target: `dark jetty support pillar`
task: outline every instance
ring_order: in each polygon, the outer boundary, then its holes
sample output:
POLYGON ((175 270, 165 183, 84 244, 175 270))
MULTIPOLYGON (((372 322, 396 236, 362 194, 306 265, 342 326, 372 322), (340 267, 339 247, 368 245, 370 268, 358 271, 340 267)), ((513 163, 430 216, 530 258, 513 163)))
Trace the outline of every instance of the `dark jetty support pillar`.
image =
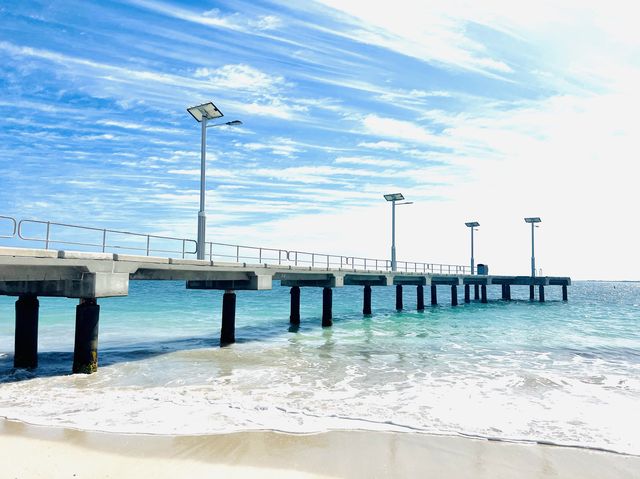
POLYGON ((371 300, 372 302, 372 292, 371 287, 370 285, 366 285, 364 286, 363 309, 363 314, 366 315, 371 315, 372 313, 371 300))
POLYGON ((431 305, 433 306, 437 305, 437 288, 435 284, 432 284, 431 287, 431 305))
POLYGON ((562 285, 562 300, 564 301, 568 301, 568 290, 567 285, 562 285))
POLYGON ((505 286, 505 298, 507 301, 511 301, 511 285, 507 284, 505 286))
POLYGON ((534 301, 535 299, 535 291, 534 286, 532 283, 529 287, 529 299, 530 301, 534 301))
POLYGON ((451 285, 451 305, 453 306, 457 306, 458 304, 457 289, 457 285, 453 284, 455 285, 451 285))
POLYGON ((474 300, 479 300, 480 298, 480 286, 479 284, 475 284, 474 287, 474 300))
POLYGON ((222 321, 221 328, 220 345, 224 346, 235 343, 235 326, 236 304, 236 294, 234 290, 226 290, 223 296, 222 311, 222 321))
POLYGON ((39 302, 36 296, 32 295, 24 295, 19 297, 15 304, 15 343, 14 368, 36 368, 38 360, 37 355, 38 328, 39 310, 39 302))
POLYGON ((507 285, 503 284, 501 286, 501 298, 502 300, 506 300, 506 286, 507 285))
POLYGON ((539 287, 539 301, 541 302, 545 302, 545 296, 544 285, 540 284, 539 287))
POLYGON ((300 286, 292 286, 290 292, 291 297, 290 300, 290 325, 300 325, 300 286))
POLYGON ((487 297, 487 287, 484 283, 482 286, 481 284, 481 303, 485 303, 486 304, 488 302, 487 297))
POLYGON ((469 284, 465 284, 464 287, 464 302, 466 303, 470 303, 470 286, 469 284))
POLYGON ((322 327, 332 327, 332 289, 329 287, 323 287, 323 300, 322 323, 322 327))
POLYGON ((424 303, 424 289, 423 285, 418 285, 417 288, 417 310, 420 311, 424 311, 425 308, 424 303))
POLYGON ((400 285, 396 285, 396 310, 400 312, 403 308, 403 289, 402 285, 398 284, 400 285))
POLYGON ((78 373, 89 374, 96 372, 98 367, 98 340, 99 318, 100 307, 95 298, 88 298, 84 299, 80 299, 80 303, 76 308, 75 343, 74 350, 73 371, 74 375, 78 373))

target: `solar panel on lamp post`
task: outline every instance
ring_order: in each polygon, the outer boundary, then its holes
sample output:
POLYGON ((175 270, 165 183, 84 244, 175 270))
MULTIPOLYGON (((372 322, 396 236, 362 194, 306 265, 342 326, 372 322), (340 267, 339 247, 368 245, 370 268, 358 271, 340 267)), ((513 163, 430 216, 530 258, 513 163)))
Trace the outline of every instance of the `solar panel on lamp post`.
POLYGON ((397 268, 396 256, 395 237, 395 208, 397 203, 399 205, 397 206, 411 204, 414 202, 395 203, 398 201, 401 201, 405 199, 401 193, 395 193, 393 194, 385 194, 384 197, 386 200, 392 203, 392 235, 391 258, 391 270, 396 272, 397 268))
POLYGON ((470 263, 471 269, 471 273, 473 276, 474 272, 474 266, 475 268, 474 259, 474 230, 481 225, 477 222, 466 222, 465 225, 470 228, 471 232, 471 259, 470 263))
POLYGON ((193 118, 201 124, 201 164, 200 187, 200 209, 198 213, 197 253, 197 259, 204 259, 205 250, 206 230, 205 196, 206 174, 206 129, 209 127, 222 126, 226 125, 231 126, 242 125, 241 121, 237 120, 211 125, 207 124, 209 120, 224 117, 223 113, 211 102, 207 102, 187 109, 193 118))
POLYGON ((531 224, 531 277, 535 277, 535 261, 534 236, 535 228, 538 227, 536 223, 540 223, 541 219, 538 217, 528 217, 524 218, 525 222, 531 224))

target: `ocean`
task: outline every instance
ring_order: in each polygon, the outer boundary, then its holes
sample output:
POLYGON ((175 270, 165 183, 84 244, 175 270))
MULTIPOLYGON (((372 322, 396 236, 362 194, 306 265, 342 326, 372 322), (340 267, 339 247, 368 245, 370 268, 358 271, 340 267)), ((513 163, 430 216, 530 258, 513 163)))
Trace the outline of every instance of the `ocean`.
POLYGON ((334 290, 334 327, 321 329, 322 289, 302 288, 300 329, 289 326, 289 289, 276 285, 269 291, 243 291, 237 292, 236 345, 219 348, 222 291, 185 290, 184 282, 131 282, 129 297, 100 299, 99 371, 92 375, 71 375, 76 300, 40 297, 39 366, 35 371, 13 370, 14 298, 0 297, 0 416, 34 424, 126 433, 165 434, 211 434, 255 430, 309 433, 331 430, 375 430, 470 436, 515 441, 536 441, 640 454, 640 283, 576 282, 569 289, 569 302, 562 302, 560 287, 547 287, 547 303, 528 302, 528 287, 512 287, 513 302, 499 300, 500 288, 489 287, 489 304, 474 303, 451 307, 448 287, 439 288, 439 305, 415 312, 415 287, 405 287, 405 312, 395 312, 395 288, 373 287, 373 316, 362 317, 362 287, 348 286, 334 290))

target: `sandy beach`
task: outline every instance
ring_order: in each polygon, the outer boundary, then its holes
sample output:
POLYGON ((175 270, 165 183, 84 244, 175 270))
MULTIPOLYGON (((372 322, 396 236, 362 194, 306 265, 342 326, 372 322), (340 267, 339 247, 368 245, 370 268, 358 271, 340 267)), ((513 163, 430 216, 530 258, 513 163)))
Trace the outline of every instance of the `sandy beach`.
POLYGON ((36 426, 4 420, 0 424, 0 451, 12 460, 4 462, 2 478, 119 478, 138 477, 175 478, 202 475, 223 474, 227 478, 253 478, 258 477, 303 478, 337 477, 344 478, 405 478, 409 477, 486 478, 640 478, 640 457, 566 447, 509 443, 453 437, 418 434, 356 431, 339 431, 307 435, 295 435, 270 432, 250 432, 204 436, 163 436, 125 435, 36 426))

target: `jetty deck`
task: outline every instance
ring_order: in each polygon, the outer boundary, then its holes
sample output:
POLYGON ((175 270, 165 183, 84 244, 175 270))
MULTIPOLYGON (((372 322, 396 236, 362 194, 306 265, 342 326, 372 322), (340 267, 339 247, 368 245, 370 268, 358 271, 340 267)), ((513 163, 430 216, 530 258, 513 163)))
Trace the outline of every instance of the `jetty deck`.
POLYGON ((371 314, 371 288, 375 286, 396 286, 396 310, 404 309, 403 286, 416 286, 416 309, 424 310, 424 286, 430 286, 430 305, 437 305, 437 286, 451 287, 451 305, 458 305, 458 286, 464 287, 464 302, 470 302, 472 286, 474 299, 487 303, 487 286, 498 285, 502 287, 502 300, 511 300, 511 286, 524 285, 530 287, 530 299, 534 300, 534 287, 538 288, 538 300, 545 301, 545 286, 561 286, 563 300, 568 300, 567 287, 572 283, 569 277, 487 275, 365 269, 361 267, 302 266, 262 263, 232 262, 105 253, 11 247, 0 247, 0 295, 17 296, 14 366, 32 368, 37 366, 37 337, 39 306, 38 297, 63 297, 80 299, 80 304, 76 308, 76 327, 73 371, 89 373, 97 370, 97 355, 99 307, 98 298, 128 296, 130 281, 157 280, 184 280, 188 289, 224 290, 220 345, 226 345, 235 342, 235 324, 236 290, 268 290, 273 288, 274 280, 291 289, 291 307, 290 324, 300 324, 300 287, 323 287, 322 327, 332 326, 332 290, 347 285, 363 286, 363 314, 371 314))

